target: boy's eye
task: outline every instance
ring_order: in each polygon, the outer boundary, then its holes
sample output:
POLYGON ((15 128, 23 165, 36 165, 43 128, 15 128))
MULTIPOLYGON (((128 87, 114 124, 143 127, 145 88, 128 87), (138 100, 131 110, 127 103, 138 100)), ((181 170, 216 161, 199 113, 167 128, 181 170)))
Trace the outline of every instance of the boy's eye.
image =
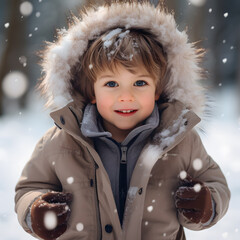
POLYGON ((105 84, 105 85, 109 87, 116 87, 119 85, 117 83, 113 81, 110 81, 105 84))
POLYGON ((139 80, 135 82, 134 85, 135 86, 143 86, 148 84, 146 82, 142 80, 139 80))

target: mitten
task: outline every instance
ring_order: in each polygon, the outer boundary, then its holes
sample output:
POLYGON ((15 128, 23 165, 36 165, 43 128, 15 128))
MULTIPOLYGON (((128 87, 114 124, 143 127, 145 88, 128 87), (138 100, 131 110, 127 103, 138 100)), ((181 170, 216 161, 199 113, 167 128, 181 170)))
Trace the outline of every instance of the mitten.
POLYGON ((59 192, 60 193, 52 192, 44 194, 38 198, 34 201, 31 207, 31 218, 32 228, 35 234, 41 238, 45 240, 51 240, 55 239, 61 235, 66 231, 67 227, 67 222, 70 216, 70 210, 69 205, 72 200, 72 194, 59 192))
POLYGON ((192 222, 195 223, 207 223, 213 215, 212 202, 211 194, 209 188, 205 186, 203 182, 196 180, 192 179, 189 175, 185 179, 181 180, 181 184, 175 194, 175 203, 176 207, 180 213, 181 213, 188 219, 192 222))

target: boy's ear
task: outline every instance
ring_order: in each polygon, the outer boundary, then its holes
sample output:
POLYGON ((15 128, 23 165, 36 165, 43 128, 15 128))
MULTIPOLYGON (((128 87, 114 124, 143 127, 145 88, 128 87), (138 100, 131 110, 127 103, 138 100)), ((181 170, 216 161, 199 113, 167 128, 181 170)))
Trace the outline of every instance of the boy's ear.
POLYGON ((163 89, 159 89, 157 88, 155 92, 155 101, 158 101, 163 91, 161 90, 163 89))
POLYGON ((160 95, 160 93, 155 93, 155 101, 157 101, 159 99, 160 95))
POLYGON ((96 99, 95 98, 90 102, 93 104, 97 103, 96 102, 96 99))

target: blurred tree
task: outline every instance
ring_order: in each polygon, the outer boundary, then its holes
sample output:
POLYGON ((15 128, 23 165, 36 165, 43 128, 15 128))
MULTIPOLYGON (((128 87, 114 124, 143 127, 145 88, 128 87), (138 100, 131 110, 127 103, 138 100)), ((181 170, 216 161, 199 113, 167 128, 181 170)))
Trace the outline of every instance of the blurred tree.
POLYGON ((179 7, 179 1, 171 0, 166 0, 164 1, 166 5, 170 12, 172 11, 176 12, 176 11, 179 7))
MULTIPOLYGON (((25 38, 24 40, 25 32, 25 19, 21 17, 19 10, 19 8, 21 1, 19 0, 9 0, 9 5, 8 3, 9 8, 7 10, 9 13, 10 18, 8 22, 9 22, 9 26, 7 30, 7 35, 6 37, 7 41, 6 46, 3 52, 1 61, 0 62, 0 86, 2 85, 2 81, 5 75, 9 73, 10 71, 15 70, 21 70, 21 72, 25 72, 26 71, 22 66, 19 61, 19 57, 23 55, 25 43, 25 38)), ((2 87, 0 87, 0 115, 4 114, 3 113, 3 94, 2 87)), ((21 102, 24 106, 24 103, 23 96, 21 102)))

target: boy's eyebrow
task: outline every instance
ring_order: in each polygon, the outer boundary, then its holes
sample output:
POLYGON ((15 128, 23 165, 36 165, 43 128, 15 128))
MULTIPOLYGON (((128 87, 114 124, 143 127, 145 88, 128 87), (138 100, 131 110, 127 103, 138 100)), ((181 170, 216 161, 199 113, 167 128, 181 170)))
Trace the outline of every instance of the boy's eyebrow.
MULTIPOLYGON (((99 77, 99 80, 107 78, 112 78, 115 76, 113 75, 103 75, 99 77)), ((151 78, 151 75, 147 74, 141 74, 143 75, 138 75, 135 77, 140 78, 144 77, 151 78)))
POLYGON ((102 75, 104 76, 100 76, 99 79, 107 78, 111 78, 115 76, 113 75, 102 75))
MULTIPOLYGON (((99 79, 104 78, 111 78, 115 76, 113 75, 104 75, 100 77, 99 78, 99 79)), ((143 74, 141 75, 137 75, 137 77, 151 77, 151 75, 147 74, 143 74)))
POLYGON ((151 77, 151 75, 145 74, 143 75, 139 75, 136 77, 151 77))

